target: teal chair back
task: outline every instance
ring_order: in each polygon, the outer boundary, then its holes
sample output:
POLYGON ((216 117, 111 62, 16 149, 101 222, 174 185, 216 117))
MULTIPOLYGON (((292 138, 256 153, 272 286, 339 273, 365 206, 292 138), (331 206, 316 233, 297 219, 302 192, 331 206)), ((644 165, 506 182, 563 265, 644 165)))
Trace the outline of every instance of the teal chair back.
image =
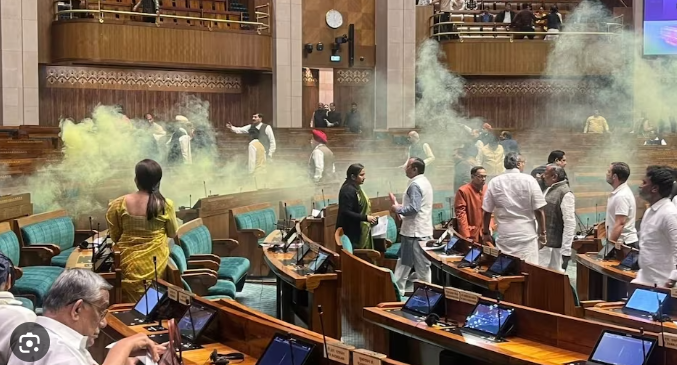
POLYGON ((212 253, 212 240, 211 235, 206 226, 200 225, 184 233, 179 236, 180 240, 179 244, 183 250, 185 255, 184 259, 193 255, 210 254, 212 253))
POLYGON ((351 241, 348 237, 348 236, 344 234, 344 235, 341 236, 341 244, 345 250, 352 254, 353 252, 353 246, 351 241))
POLYGON ((266 208, 236 215, 234 218, 238 229, 260 229, 264 231, 266 236, 268 235, 276 229, 277 219, 275 211, 271 208, 266 208))
POLYGON ((324 199, 320 200, 314 201, 314 205, 315 209, 321 210, 321 209, 325 208, 329 205, 334 204, 338 204, 338 199, 324 199))
POLYGON ((187 269, 187 260, 184 252, 182 248, 177 245, 172 243, 170 250, 170 260, 177 268, 182 275, 187 269))
POLYGON ((24 245, 39 244, 54 244, 60 247, 62 251, 73 248, 75 236, 75 229, 71 218, 67 217, 58 217, 28 225, 21 228, 21 232, 23 239, 24 245))
POLYGON ((387 216, 388 220, 388 225, 386 234, 386 238, 393 243, 397 243, 398 234, 397 225, 395 219, 391 216, 389 215, 387 216))
POLYGON ((18 238, 13 231, 8 231, 0 234, 0 251, 12 261, 12 264, 18 266, 20 258, 20 246, 18 238))
POLYGON ((287 206, 286 209, 286 214, 285 218, 289 218, 291 216, 292 219, 300 219, 308 216, 308 211, 306 206, 302 205, 293 205, 291 206, 287 206))

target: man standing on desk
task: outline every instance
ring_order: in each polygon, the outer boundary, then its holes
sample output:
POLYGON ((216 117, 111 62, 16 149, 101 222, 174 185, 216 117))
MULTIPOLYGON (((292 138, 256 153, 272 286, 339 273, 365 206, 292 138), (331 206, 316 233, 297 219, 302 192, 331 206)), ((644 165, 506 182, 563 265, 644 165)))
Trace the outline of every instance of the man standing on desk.
POLYGON ((431 262, 427 259, 418 241, 428 240, 433 234, 432 214, 433 196, 433 189, 428 179, 424 176, 425 164, 421 158, 410 158, 405 169, 406 175, 410 180, 406 191, 404 195, 402 204, 398 204, 397 200, 392 193, 388 194, 393 205, 390 210, 402 216, 402 223, 400 231, 402 243, 398 255, 398 259, 394 274, 398 289, 403 296, 412 267, 415 269, 416 279, 431 283, 431 262))
POLYGON ((546 202, 540 187, 534 178, 527 174, 522 174, 526 161, 520 154, 512 152, 506 155, 504 161, 505 172, 497 176, 490 181, 485 195, 482 207, 484 211, 483 228, 483 241, 490 244, 493 240, 489 228, 491 217, 493 212, 498 228, 497 247, 504 253, 518 257, 532 264, 538 264, 538 250, 546 244, 546 234, 545 217, 543 209, 546 202))
POLYGON ((263 145, 269 159, 271 159, 276 150, 276 143, 272 128, 270 125, 263 123, 263 115, 260 113, 255 113, 252 117, 252 123, 242 127, 234 127, 231 123, 227 123, 226 127, 236 134, 244 134, 249 132, 250 128, 254 127, 261 132, 258 139, 263 145))
POLYGON ((672 174, 669 167, 649 166, 639 188, 640 197, 648 202, 651 206, 645 212, 641 223, 639 245, 640 250, 639 259, 639 265, 640 269, 632 283, 651 286, 655 284, 659 286, 674 287, 677 280, 677 209, 669 199, 674 182, 672 174))

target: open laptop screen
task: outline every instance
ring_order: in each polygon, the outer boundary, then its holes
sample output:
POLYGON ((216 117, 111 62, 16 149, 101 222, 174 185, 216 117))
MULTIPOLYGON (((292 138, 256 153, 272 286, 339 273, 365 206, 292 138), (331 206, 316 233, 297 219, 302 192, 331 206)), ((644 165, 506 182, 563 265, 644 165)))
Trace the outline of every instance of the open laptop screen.
POLYGON ((473 246, 465 256, 462 261, 469 262, 471 263, 477 261, 482 252, 479 248, 473 246))
POLYGON ((264 352, 261 356, 256 364, 259 365, 302 365, 306 362, 314 347, 314 345, 294 338, 290 339, 277 333, 273 338, 264 352))
POLYGON ((151 285, 146 292, 142 297, 137 303, 133 309, 145 316, 152 312, 164 295, 163 289, 156 290, 155 286, 151 285))
POLYGON ((207 326, 215 314, 214 310, 194 304, 192 304, 188 309, 179 322, 178 326, 181 336, 193 342, 197 340, 202 332, 207 326))
POLYGON ((646 362, 656 342, 654 339, 644 338, 644 339, 624 334, 604 331, 591 355, 590 360, 601 364, 610 365, 642 365, 646 362))
POLYGON ((632 268, 638 260, 639 252, 635 250, 631 250, 625 257, 621 263, 621 265, 630 268, 632 268))
POLYGON ((657 313, 659 309, 659 305, 662 305, 667 296, 666 293, 650 291, 645 289, 637 288, 632 295, 625 305, 625 308, 644 312, 649 313, 657 313))
POLYGON ((419 287, 406 302, 403 308, 412 312, 422 315, 428 315, 435 307, 439 301, 442 297, 442 293, 433 290, 428 288, 419 287), (426 294, 426 289, 427 291, 427 297, 426 294))
POLYGON ((512 309, 493 304, 483 303, 479 302, 471 314, 471 315, 467 317, 464 328, 472 329, 495 336, 498 335, 501 330, 509 320, 513 312, 512 309), (500 313, 500 325, 499 322, 499 311, 500 313))
POLYGON ((499 255, 489 269, 489 270, 493 272, 501 275, 505 274, 505 273, 513 262, 513 258, 508 256, 503 255, 499 255))
POLYGON ((447 252, 455 249, 455 246, 459 240, 459 238, 455 236, 452 235, 447 243, 445 247, 445 251, 447 251, 447 252))
POLYGON ((314 273, 321 267, 328 258, 328 254, 325 253, 320 251, 315 259, 313 261, 312 260, 308 266, 308 270, 314 273))

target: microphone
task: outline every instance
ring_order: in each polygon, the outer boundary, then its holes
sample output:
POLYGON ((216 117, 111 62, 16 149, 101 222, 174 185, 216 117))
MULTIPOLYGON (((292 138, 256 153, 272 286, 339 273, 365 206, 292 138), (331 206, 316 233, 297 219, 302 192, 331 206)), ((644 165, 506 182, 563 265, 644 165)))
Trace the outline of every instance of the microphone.
POLYGON ((379 196, 379 192, 377 190, 376 194, 376 198, 380 197, 379 196))
MULTIPOLYGON (((664 328, 663 323, 665 319, 662 311, 662 307, 658 291, 657 290, 657 285, 658 284, 654 283, 654 290, 656 293, 656 297, 658 305, 658 308, 657 313, 652 314, 652 319, 655 320, 659 321, 660 326, 661 338, 664 348, 666 345, 665 346, 664 328)), ((665 350, 664 353, 663 351, 665 358, 665 350)), ((642 346, 645 347, 643 346, 643 342, 642 341, 642 346)), ((666 320, 670 320, 669 318, 666 320)))
POLYGON ((323 202, 326 203, 325 207, 329 205, 328 202, 327 198, 326 200, 325 198, 324 191, 323 189, 321 190, 323 202))
POLYGON ((293 347, 293 342, 292 344, 293 338, 291 334, 292 333, 288 333, 288 340, 290 348, 290 351, 291 365, 296 365, 294 360, 293 347))
POLYGON ((439 320, 439 316, 435 313, 433 313, 430 305, 430 301, 428 292, 429 290, 428 286, 424 286, 424 291, 426 298, 428 313, 428 314, 425 319, 425 323, 430 327, 434 326, 439 320))
POLYGON ((640 327, 639 329, 640 333, 640 337, 642 346, 643 354, 643 363, 646 363, 647 354, 646 353, 646 349, 644 343, 644 331, 643 327, 640 327))
POLYGON ((94 242, 92 242, 92 262, 91 260, 92 265, 92 269, 95 273, 96 272, 95 263, 96 263, 95 258, 96 260, 96 242, 99 240, 100 236, 100 223, 97 223, 97 232, 96 237, 94 242))
POLYGON ((143 280, 143 283, 145 294, 144 293, 145 299, 145 310, 146 318, 147 318, 149 314, 148 299, 148 288, 150 288, 146 286, 147 284, 146 280, 143 280))
POLYGON ((589 227, 588 229, 589 225, 589 217, 587 217, 586 220, 586 227, 585 225, 586 230, 586 234, 587 234, 589 227))
POLYGON ((153 256, 154 271, 155 281, 155 287, 156 291, 158 294, 158 300, 159 300, 158 281, 157 261, 157 260, 156 256, 153 256))
POLYGON ((206 182, 207 181, 203 181, 203 185, 204 189, 205 197, 208 197, 207 193, 206 182))
POLYGON ((189 209, 192 208, 192 196, 193 195, 189 194, 189 209))
MULTIPOLYGON (((328 365, 329 363, 329 359, 327 343, 323 320, 323 312, 322 305, 318 305, 317 307, 323 338, 324 347, 325 353, 325 361, 328 365)), ((294 365, 296 364, 291 364, 294 365)))
POLYGON ((501 326, 501 321, 500 302, 502 296, 500 292, 501 291, 497 292, 497 302, 496 306, 498 319, 498 327, 496 335, 496 340, 499 341, 501 340, 501 335, 500 333, 502 325, 501 326))
POLYGON ((189 305, 188 310, 188 312, 191 324, 192 336, 192 341, 191 341, 193 344, 197 342, 196 334, 194 325, 194 321, 192 316, 192 312, 191 311, 192 305, 189 305))

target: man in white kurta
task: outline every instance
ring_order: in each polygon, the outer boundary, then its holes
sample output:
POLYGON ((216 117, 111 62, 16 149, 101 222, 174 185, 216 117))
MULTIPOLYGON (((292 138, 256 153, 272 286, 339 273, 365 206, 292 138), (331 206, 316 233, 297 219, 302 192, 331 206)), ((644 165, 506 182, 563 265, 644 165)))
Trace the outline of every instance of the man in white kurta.
POLYGON ((671 202, 669 198, 674 183, 674 179, 669 168, 665 167, 649 166, 640 186, 640 196, 650 204, 650 208, 646 210, 641 223, 639 241, 639 265, 640 269, 632 283, 650 286, 657 285, 663 287, 673 287, 677 281, 677 209, 671 202))
POLYGON ((492 213, 498 227, 498 237, 496 241, 497 248, 506 254, 515 256, 533 264, 538 264, 538 252, 540 247, 546 244, 545 218, 542 208, 547 204, 536 180, 528 174, 522 174, 526 161, 522 156, 517 153, 512 152, 507 154, 504 160, 505 172, 490 181, 484 199, 482 207, 484 211, 483 236, 484 242, 491 241, 491 233, 489 229, 492 213), (537 234, 537 224, 539 229, 537 234))

